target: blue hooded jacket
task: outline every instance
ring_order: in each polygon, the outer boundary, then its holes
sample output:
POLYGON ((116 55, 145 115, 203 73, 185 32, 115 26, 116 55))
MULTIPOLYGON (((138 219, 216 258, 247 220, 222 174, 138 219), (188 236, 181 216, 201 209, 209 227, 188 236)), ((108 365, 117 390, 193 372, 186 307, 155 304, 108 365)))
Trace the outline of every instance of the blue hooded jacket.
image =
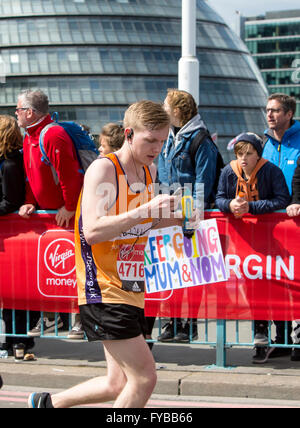
POLYGON ((265 134, 268 139, 266 143, 264 148, 262 157, 270 161, 279 167, 282 171, 285 177, 288 187, 290 194, 292 193, 292 181, 293 177, 297 164, 297 160, 300 155, 300 121, 294 121, 293 124, 284 134, 281 142, 275 139, 273 131, 269 129, 265 131, 265 134))
POLYGON ((196 114, 187 124, 183 126, 175 136, 173 127, 170 129, 169 136, 163 147, 158 159, 158 176, 159 182, 167 186, 177 183, 182 187, 187 183, 191 184, 193 196, 196 206, 199 198, 197 194, 197 183, 204 183, 204 202, 205 208, 209 208, 209 204, 214 201, 215 197, 213 188, 216 174, 217 148, 207 137, 200 145, 195 156, 194 168, 189 151, 192 140, 200 129, 207 129, 199 114, 196 114))

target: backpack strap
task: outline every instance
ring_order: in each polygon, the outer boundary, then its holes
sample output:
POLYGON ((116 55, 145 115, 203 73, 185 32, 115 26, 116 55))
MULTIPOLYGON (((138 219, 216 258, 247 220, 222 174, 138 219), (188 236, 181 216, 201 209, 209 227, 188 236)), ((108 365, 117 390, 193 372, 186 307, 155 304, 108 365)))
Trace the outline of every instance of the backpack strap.
POLYGON ((45 135, 48 130, 49 129, 54 126, 59 126, 57 123, 53 122, 51 122, 51 123, 45 126, 42 130, 40 134, 39 141, 39 145, 42 156, 41 160, 47 165, 51 167, 51 169, 54 181, 57 186, 59 184, 59 180, 55 169, 53 165, 51 163, 49 159, 45 150, 44 143, 44 139, 45 135))
POLYGON ((42 156, 41 160, 47 164, 47 165, 51 165, 51 163, 49 159, 45 150, 44 143, 44 138, 46 133, 51 127, 56 126, 58 125, 52 121, 51 123, 45 126, 42 130, 40 134, 39 141, 39 145, 42 156))
POLYGON ((210 197, 211 203, 211 209, 214 205, 214 198, 217 193, 218 184, 221 171, 224 167, 224 162, 221 154, 216 144, 213 140, 208 130, 204 129, 200 129, 192 140, 189 148, 189 152, 192 165, 195 171, 196 167, 196 154, 200 145, 201 145, 207 137, 217 149, 216 168, 216 173, 215 180, 213 186, 213 192, 210 197))
POLYGON ((209 132, 205 129, 200 129, 192 139, 192 141, 189 148, 189 152, 190 156, 193 166, 194 169, 196 165, 195 161, 197 152, 199 147, 202 143, 207 137, 211 139, 209 132))
POLYGON ((262 140, 263 141, 262 146, 263 149, 265 146, 265 145, 269 139, 269 138, 265 133, 262 140))

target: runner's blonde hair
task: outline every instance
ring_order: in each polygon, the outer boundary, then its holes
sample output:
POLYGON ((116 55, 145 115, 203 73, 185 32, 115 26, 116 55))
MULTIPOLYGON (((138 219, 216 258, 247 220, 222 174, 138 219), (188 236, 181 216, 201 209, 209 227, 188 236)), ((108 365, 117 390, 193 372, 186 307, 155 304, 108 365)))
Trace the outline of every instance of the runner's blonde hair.
POLYGON ((140 131, 144 129, 153 130, 161 129, 170 125, 170 117, 166 112, 161 104, 147 100, 143 100, 133 104, 129 107, 125 113, 124 120, 124 128, 131 128, 134 130, 138 130, 140 131))

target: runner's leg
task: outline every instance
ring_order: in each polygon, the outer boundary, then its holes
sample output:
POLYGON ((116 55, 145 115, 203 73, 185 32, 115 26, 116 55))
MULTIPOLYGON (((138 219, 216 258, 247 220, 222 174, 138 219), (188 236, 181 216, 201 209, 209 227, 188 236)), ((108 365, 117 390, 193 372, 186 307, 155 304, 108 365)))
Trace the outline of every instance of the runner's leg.
POLYGON ((155 363, 151 352, 145 341, 144 337, 141 335, 132 339, 128 339, 119 341, 107 341, 103 342, 105 348, 114 359, 118 363, 126 377, 127 381, 122 391, 115 402, 114 407, 125 408, 140 408, 145 406, 152 393, 156 383, 156 372, 155 363))
POLYGON ((84 404, 92 404, 114 400, 116 399, 126 384, 126 379, 122 370, 119 365, 104 347, 107 364, 107 375, 102 377, 96 377, 60 393, 52 395, 51 397, 54 407, 61 408, 66 408, 84 404))

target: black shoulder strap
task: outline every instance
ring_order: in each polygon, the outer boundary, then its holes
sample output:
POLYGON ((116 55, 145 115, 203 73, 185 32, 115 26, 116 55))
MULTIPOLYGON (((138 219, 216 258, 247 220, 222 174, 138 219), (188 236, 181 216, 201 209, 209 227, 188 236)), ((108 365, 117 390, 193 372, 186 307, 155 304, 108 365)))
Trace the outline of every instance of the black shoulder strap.
POLYGON ((263 142, 262 147, 264 148, 265 145, 269 138, 265 133, 262 140, 263 142))
POLYGON ((195 136, 192 140, 192 141, 189 148, 189 152, 192 163, 194 168, 195 168, 195 162, 196 154, 200 145, 201 145, 205 138, 209 137, 211 139, 209 132, 205 129, 200 129, 200 130, 195 136))

